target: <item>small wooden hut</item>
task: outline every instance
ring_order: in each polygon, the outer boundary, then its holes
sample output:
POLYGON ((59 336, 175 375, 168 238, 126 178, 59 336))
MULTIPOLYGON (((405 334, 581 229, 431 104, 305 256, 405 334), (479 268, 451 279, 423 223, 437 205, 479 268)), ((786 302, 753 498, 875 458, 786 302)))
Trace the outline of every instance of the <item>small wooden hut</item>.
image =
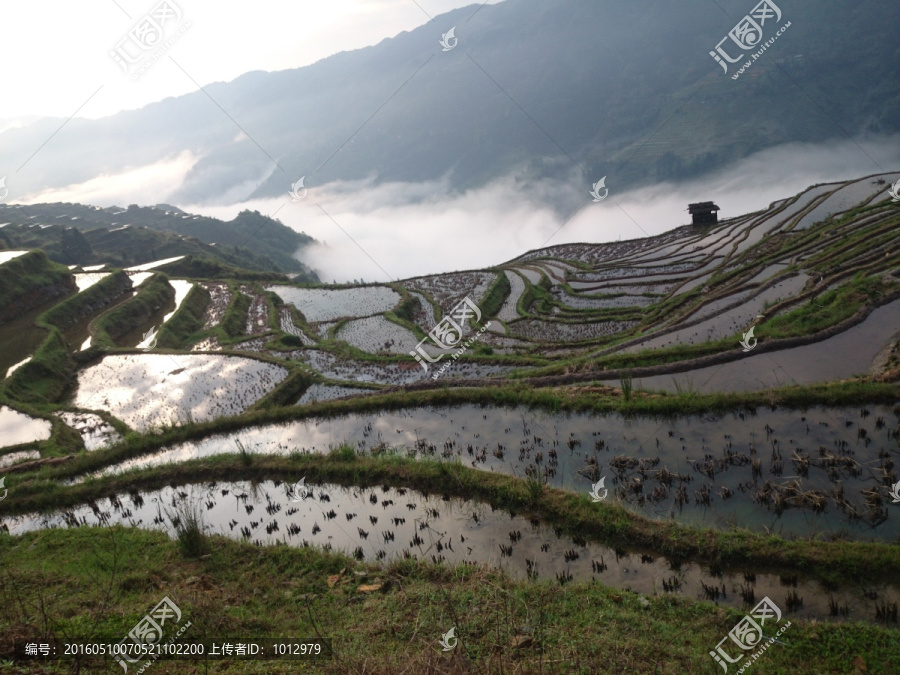
POLYGON ((705 225, 717 223, 717 211, 721 209, 712 202, 689 203, 688 210, 692 217, 692 225, 705 225))

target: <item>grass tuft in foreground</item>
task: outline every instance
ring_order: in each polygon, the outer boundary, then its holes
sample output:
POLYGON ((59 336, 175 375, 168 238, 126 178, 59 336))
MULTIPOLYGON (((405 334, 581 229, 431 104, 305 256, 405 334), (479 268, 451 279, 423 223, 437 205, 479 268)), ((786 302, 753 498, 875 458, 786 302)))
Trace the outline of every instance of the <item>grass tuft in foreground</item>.
POLYGON ((198 558, 207 553, 209 548, 209 542, 206 533, 206 527, 199 502, 188 498, 181 499, 172 509, 166 508, 165 513, 175 531, 178 544, 183 556, 190 558, 198 558))

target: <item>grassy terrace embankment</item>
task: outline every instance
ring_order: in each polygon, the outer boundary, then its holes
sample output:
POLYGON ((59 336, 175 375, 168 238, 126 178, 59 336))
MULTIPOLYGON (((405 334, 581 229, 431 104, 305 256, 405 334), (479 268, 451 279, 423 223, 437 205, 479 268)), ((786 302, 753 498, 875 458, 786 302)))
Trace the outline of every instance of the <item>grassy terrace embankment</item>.
POLYGON ((95 325, 93 334, 94 340, 93 344, 100 347, 115 347, 115 340, 147 321, 156 312, 174 299, 175 291, 168 282, 168 278, 164 274, 156 273, 140 285, 137 295, 121 304, 99 318, 95 325))
POLYGON ((0 324, 9 321, 30 309, 35 308, 50 300, 78 291, 75 280, 70 271, 63 265, 50 261, 44 252, 39 250, 34 250, 11 259, 0 265, 0 324))
POLYGON ((235 290, 233 297, 226 311, 225 315, 218 328, 224 340, 245 335, 247 316, 248 312, 252 303, 251 298, 243 293, 235 290))
POLYGON ((88 288, 58 304, 37 318, 36 324, 54 326, 62 330, 69 327, 119 299, 134 288, 126 272, 119 270, 103 278, 88 288))
POLYGON ((48 337, 40 346, 31 359, 19 368, 3 382, 3 393, 17 401, 35 403, 46 403, 59 400, 64 393, 75 381, 75 362, 69 355, 65 342, 57 329, 52 328, 48 337))
MULTIPOLYGON (((168 661, 155 664, 158 672, 294 673, 475 673, 720 672, 708 653, 744 617, 742 612, 675 596, 645 598, 595 583, 571 583, 561 586, 549 581, 514 581, 500 572, 479 567, 438 565, 402 560, 383 567, 358 563, 349 557, 317 549, 274 546, 261 548, 215 536, 202 557, 192 558, 163 533, 117 527, 46 531, 15 538, 0 534, 0 599, 5 609, 0 616, 0 659, 10 653, 14 639, 32 639, 50 635, 117 643, 165 595, 176 603, 191 626, 183 639, 268 637, 331 638, 335 657, 326 661, 168 661), (453 652, 442 652, 437 640, 453 626, 459 641, 453 652)), ((855 623, 827 624, 796 620, 756 663, 764 673, 892 672, 900 654, 897 629, 855 623)), ((74 660, 41 665, 41 673, 76 673, 74 660)), ((119 668, 109 657, 95 665, 107 673, 119 668)), ((6 672, 39 672, 16 668, 0 660, 6 672)))
POLYGON ((206 309, 210 301, 210 293, 202 285, 194 284, 173 316, 161 326, 158 332, 158 344, 161 348, 178 349, 187 347, 197 341, 199 333, 204 325, 206 309))
MULTIPOLYGON (((240 279, 248 281, 288 282, 289 278, 285 274, 278 272, 255 271, 227 265, 212 259, 188 255, 178 260, 156 269, 171 277, 195 279, 217 280, 230 279, 240 279)), ((307 279, 307 275, 301 275, 303 280, 307 279)))

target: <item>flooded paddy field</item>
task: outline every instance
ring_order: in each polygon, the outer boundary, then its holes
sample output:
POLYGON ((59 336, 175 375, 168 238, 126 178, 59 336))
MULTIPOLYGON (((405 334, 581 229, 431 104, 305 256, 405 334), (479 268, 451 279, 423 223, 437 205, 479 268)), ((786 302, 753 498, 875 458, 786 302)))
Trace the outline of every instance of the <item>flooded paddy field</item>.
POLYGON ((237 441, 250 452, 267 454, 322 453, 345 442, 362 454, 392 450, 406 457, 430 457, 525 478, 530 476, 552 486, 585 494, 603 477, 610 498, 648 517, 675 520, 690 525, 727 529, 735 527, 785 536, 818 536, 896 542, 900 537, 900 504, 891 503, 890 486, 897 481, 900 458, 900 407, 834 408, 818 407, 803 411, 770 408, 716 415, 628 418, 618 414, 549 414, 520 407, 503 408, 468 405, 455 407, 421 408, 261 426, 181 444, 105 468, 97 476, 237 451, 237 441))
POLYGON ((655 303, 657 298, 631 294, 613 295, 606 297, 594 295, 568 295, 560 288, 554 287, 551 293, 556 300, 566 307, 578 310, 585 310, 613 308, 644 307, 655 303))
MULTIPOLYGON (((634 379, 634 386, 645 390, 719 392, 755 391, 794 384, 810 384, 868 374, 875 358, 891 340, 900 325, 900 299, 874 310, 862 323, 825 340, 784 350, 759 353, 750 352, 741 360, 692 370, 688 372, 634 379)), ((603 381, 610 386, 619 386, 618 381, 603 381)))
POLYGON ((437 324, 440 319, 436 314, 435 308, 431 304, 422 294, 415 291, 409 291, 410 296, 418 300, 418 305, 413 312, 410 320, 424 331, 427 332, 437 324))
MULTIPOLYGON (((126 271, 131 272, 144 272, 151 270, 182 260, 185 256, 177 256, 164 259, 161 259, 138 265, 126 268, 126 271)), ((138 285, 136 281, 134 285, 138 285)))
POLYGON ((718 312, 709 318, 686 328, 676 329, 623 350, 626 353, 635 353, 648 349, 657 349, 682 344, 698 344, 722 339, 746 331, 754 322, 756 316, 768 306, 798 293, 805 284, 808 278, 805 274, 800 274, 779 282, 767 289, 749 297, 727 297, 712 303, 709 309, 705 306, 698 312, 690 316, 687 320, 695 320, 707 314, 718 312), (725 311, 719 309, 740 299, 744 299, 738 306, 725 311))
MULTIPOLYGON (((271 352, 271 355, 281 358, 300 360, 329 379, 391 385, 399 385, 410 384, 424 380, 449 361, 440 362, 427 373, 420 365, 410 358, 408 362, 390 363, 369 362, 347 358, 340 358, 329 352, 316 349, 306 349, 283 353, 271 352)), ((512 371, 517 367, 456 361, 441 377, 454 378, 475 378, 488 377, 512 371)), ((425 344, 425 351, 431 354, 442 352, 425 344)))
POLYGON ((308 322, 330 321, 342 317, 363 317, 390 310, 400 301, 401 297, 391 288, 380 286, 344 289, 309 289, 275 285, 266 287, 266 290, 275 292, 286 303, 292 304, 304 315, 308 322))
POLYGON ((449 311, 467 296, 475 303, 479 303, 496 277, 495 273, 485 272, 462 272, 416 278, 403 283, 408 289, 428 294, 435 300, 445 313, 449 311))
POLYGON ((315 344, 315 341, 304 333, 302 329, 295 324, 290 311, 287 307, 282 307, 279 311, 279 324, 281 329, 284 333, 298 338, 304 346, 311 346, 315 344))
POLYGON ((326 385, 317 383, 312 385, 308 388, 297 402, 298 405, 330 400, 348 396, 358 395, 372 392, 372 390, 355 388, 342 386, 326 385))
POLYGON ((525 290, 525 282, 519 274, 509 270, 504 270, 505 275, 510 284, 510 293, 496 317, 502 321, 511 321, 519 317, 516 307, 520 297, 525 290))
MULTIPOLYGON (((841 212, 846 211, 878 194, 886 194, 891 185, 876 184, 868 178, 844 185, 836 190, 817 206, 811 210, 799 220, 795 226, 795 230, 803 230, 818 222, 841 212)), ((900 175, 893 173, 891 174, 883 174, 882 178, 892 184, 900 175)))
POLYGON ((122 438, 115 428, 98 415, 89 413, 65 412, 57 414, 61 419, 81 435, 86 450, 90 451, 118 443, 122 438))
POLYGON ((210 301, 205 311, 203 329, 208 329, 217 326, 221 322, 224 317, 232 298, 232 292, 227 283, 219 282, 210 282, 199 284, 210 293, 210 301))
POLYGON ((5 263, 20 256, 24 255, 29 252, 26 250, 10 250, 6 251, 0 251, 0 264, 5 263))
POLYGON ((36 450, 31 450, 27 451, 18 451, 0 455, 0 469, 8 467, 21 462, 38 459, 40 458, 40 453, 36 450))
POLYGON ((488 505, 386 486, 365 488, 328 484, 303 486, 277 481, 237 481, 186 485, 142 492, 123 493, 60 512, 5 517, 0 523, 12 536, 39 529, 117 524, 165 531, 174 536, 171 516, 187 504, 196 506, 209 533, 266 545, 316 546, 336 550, 368 562, 416 559, 438 563, 483 565, 503 569, 517 578, 554 579, 559 582, 598 580, 607 586, 648 595, 675 594, 737 608, 749 607, 767 595, 792 616, 805 619, 875 621, 879 607, 899 602, 900 587, 868 585, 865 581, 827 590, 818 582, 793 575, 780 575, 770 570, 716 570, 692 563, 675 562, 640 551, 615 548, 567 536, 535 520, 493 509, 488 505))
POLYGON ((335 338, 343 341, 365 352, 376 353, 385 352, 395 354, 407 354, 419 341, 415 335, 408 329, 390 321, 380 315, 353 320, 346 323, 337 331, 335 338))
POLYGON ((165 315, 164 316, 162 321, 165 322, 169 320, 179 308, 190 291, 194 284, 192 282, 184 280, 170 279, 169 283, 175 291, 174 302, 174 309, 165 315))
POLYGON ((256 292, 253 288, 248 285, 241 285, 240 292, 251 300, 247 313, 245 328, 246 335, 253 335, 266 332, 268 328, 268 307, 265 296, 261 293, 256 292))
POLYGON ((45 420, 34 418, 5 406, 0 405, 0 447, 6 447, 20 444, 49 439, 51 435, 51 423, 45 420))
POLYGON ((102 273, 92 272, 90 273, 78 273, 74 274, 77 286, 79 292, 86 290, 112 273, 102 273))
POLYGON ((576 341, 611 335, 628 330, 637 325, 638 321, 603 321, 588 323, 569 323, 546 321, 538 319, 521 319, 509 324, 509 331, 511 335, 535 340, 561 342, 576 341))
POLYGON ((82 409, 105 409, 136 430, 145 431, 158 426, 167 426, 188 420, 203 421, 218 417, 239 414, 270 391, 288 375, 285 368, 255 359, 204 354, 126 354, 106 356, 98 363, 79 372, 77 389, 72 404, 82 409))

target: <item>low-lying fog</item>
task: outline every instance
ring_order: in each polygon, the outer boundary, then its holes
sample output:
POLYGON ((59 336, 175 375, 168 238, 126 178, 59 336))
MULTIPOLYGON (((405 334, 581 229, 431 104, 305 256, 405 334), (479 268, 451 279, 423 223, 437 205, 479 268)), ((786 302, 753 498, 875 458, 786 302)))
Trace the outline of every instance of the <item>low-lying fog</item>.
MULTIPOLYGON (((286 179, 284 198, 244 200, 239 193, 250 194, 268 175, 248 180, 244 190, 231 190, 218 205, 176 204, 187 211, 230 220, 242 209, 258 210, 314 237, 322 243, 302 250, 301 259, 319 272, 323 281, 379 281, 495 265, 542 246, 572 242, 602 242, 637 238, 661 233, 688 222, 687 203, 712 199, 721 207, 720 218, 728 218, 765 208, 773 201, 790 197, 813 184, 851 179, 900 168, 900 144, 895 137, 815 145, 795 143, 764 150, 711 175, 681 183, 664 183, 623 193, 616 192, 616 175, 607 175, 608 196, 598 204, 591 201, 590 182, 574 174, 570 181, 521 181, 513 175, 464 193, 452 193, 449 181, 375 184, 374 180, 330 183, 319 187, 309 176, 304 183, 309 190, 301 201, 292 201, 287 189, 299 176, 286 179), (554 205, 575 205, 564 212, 554 205)), ((102 206, 168 202, 166 195, 174 192, 197 158, 184 154, 170 161, 32 196, 22 202, 78 201, 102 206)))

